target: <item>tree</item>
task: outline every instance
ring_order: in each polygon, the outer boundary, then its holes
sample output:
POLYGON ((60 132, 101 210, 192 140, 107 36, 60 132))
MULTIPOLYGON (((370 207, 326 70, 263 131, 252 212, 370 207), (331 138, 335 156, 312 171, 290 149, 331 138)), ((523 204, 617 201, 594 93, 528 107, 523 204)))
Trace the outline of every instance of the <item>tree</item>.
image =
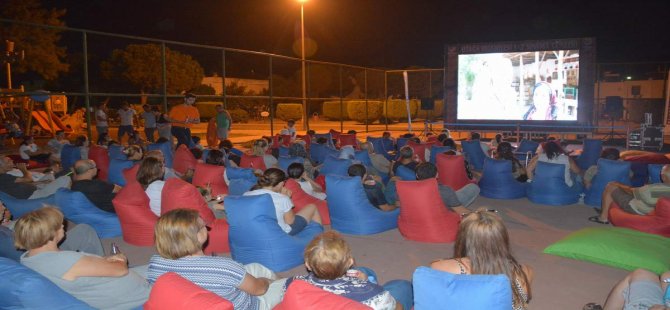
MULTIPOLYGON (((137 88, 143 93, 161 92, 163 84, 161 46, 154 44, 132 44, 123 49, 115 49, 108 60, 102 62, 101 67, 103 78, 109 80, 124 78, 137 88)), ((197 61, 188 55, 166 48, 167 94, 176 94, 191 90, 200 86, 204 75, 204 70, 197 61)))
MULTIPOLYGON (((16 73, 35 72, 47 80, 55 80, 60 74, 68 71, 69 65, 64 62, 66 55, 66 48, 56 45, 61 38, 61 30, 30 26, 3 23, 0 29, 0 41, 8 40, 15 42, 15 51, 25 51, 25 60, 19 62, 12 67, 16 73)), ((42 7, 38 0, 9 0, 0 2, 0 16, 10 19, 39 24, 55 26, 65 26, 65 23, 61 20, 67 11, 56 9, 48 10, 42 7)))

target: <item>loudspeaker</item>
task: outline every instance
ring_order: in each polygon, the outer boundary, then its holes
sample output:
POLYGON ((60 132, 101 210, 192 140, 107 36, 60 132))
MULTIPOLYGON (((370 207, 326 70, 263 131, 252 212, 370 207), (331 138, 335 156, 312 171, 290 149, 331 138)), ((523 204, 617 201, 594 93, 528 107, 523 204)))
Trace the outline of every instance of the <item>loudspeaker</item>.
POLYGON ((606 98, 605 111, 604 111, 610 118, 615 119, 621 119, 623 116, 623 98, 619 96, 607 96, 606 98))
POLYGON ((432 98, 422 98, 421 101, 421 105, 420 109, 423 110, 430 110, 434 109, 434 99, 432 98))

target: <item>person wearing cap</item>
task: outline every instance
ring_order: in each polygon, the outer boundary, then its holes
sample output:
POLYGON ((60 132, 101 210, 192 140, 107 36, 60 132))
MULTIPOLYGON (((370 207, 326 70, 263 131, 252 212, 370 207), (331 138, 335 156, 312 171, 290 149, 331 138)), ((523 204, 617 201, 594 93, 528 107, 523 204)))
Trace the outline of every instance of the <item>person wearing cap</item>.
POLYGON ((184 103, 173 107, 168 114, 172 124, 171 132, 173 136, 177 138, 177 147, 182 144, 186 144, 189 148, 193 147, 193 143, 191 139, 191 131, 190 129, 192 125, 200 123, 200 113, 194 105, 197 97, 191 93, 187 93, 184 97, 184 103))

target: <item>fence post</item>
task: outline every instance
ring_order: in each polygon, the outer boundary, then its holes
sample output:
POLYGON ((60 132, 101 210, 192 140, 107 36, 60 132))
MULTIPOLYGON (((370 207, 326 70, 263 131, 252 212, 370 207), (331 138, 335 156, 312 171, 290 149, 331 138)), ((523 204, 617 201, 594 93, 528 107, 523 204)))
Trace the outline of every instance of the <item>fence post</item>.
POLYGON ((87 49, 87 33, 83 31, 82 35, 83 51, 83 59, 84 83, 85 99, 86 113, 87 129, 87 133, 89 141, 92 141, 91 121, 90 110, 89 82, 88 62, 87 49))

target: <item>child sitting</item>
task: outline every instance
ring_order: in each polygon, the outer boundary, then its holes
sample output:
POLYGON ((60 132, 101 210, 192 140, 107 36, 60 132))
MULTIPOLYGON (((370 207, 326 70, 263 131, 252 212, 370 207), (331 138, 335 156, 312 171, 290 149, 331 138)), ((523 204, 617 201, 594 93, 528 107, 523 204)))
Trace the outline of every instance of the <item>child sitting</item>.
POLYGON ((369 201, 373 206, 383 211, 390 211, 395 210, 397 206, 389 204, 386 199, 384 193, 384 187, 379 176, 368 175, 365 166, 361 164, 353 164, 348 169, 348 175, 352 177, 356 176, 360 177, 366 194, 369 201))

